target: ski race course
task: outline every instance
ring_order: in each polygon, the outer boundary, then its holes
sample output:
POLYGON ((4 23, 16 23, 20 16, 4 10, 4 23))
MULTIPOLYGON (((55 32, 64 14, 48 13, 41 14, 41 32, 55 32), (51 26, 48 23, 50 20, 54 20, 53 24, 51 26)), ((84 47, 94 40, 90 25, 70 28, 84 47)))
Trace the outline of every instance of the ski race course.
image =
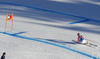
MULTIPOLYGON (((29 4, 17 3, 15 2, 19 2, 19 0, 14 2, 13 1, 11 2, 0 1, 0 21, 1 19, 0 26, 0 50, 1 56, 3 52, 7 52, 6 59, 43 59, 100 59, 100 49, 99 44, 100 46, 100 36, 99 38, 100 32, 100 17, 98 16, 100 12, 98 11, 92 10, 93 13, 97 14, 97 17, 93 17, 92 13, 90 16, 87 16, 88 14, 88 10, 90 9, 87 9, 87 15, 81 14, 81 13, 77 11, 77 15, 74 14, 69 12, 71 11, 65 12, 65 10, 57 10, 58 8, 62 8, 62 7, 58 7, 56 8, 55 2, 47 1, 43 0, 42 2, 46 2, 50 4, 55 5, 54 7, 54 8, 49 8, 51 6, 47 5, 48 6, 50 6, 47 9, 45 5, 45 3, 43 6, 38 4, 35 5, 37 7, 33 7, 36 1, 29 2, 25 1, 24 2, 29 4), (90 42, 99 46, 97 47, 90 47, 82 45, 76 45, 71 41, 73 40, 77 40, 77 34, 78 32, 82 33, 83 36, 87 39, 87 38, 92 40, 95 42, 88 41, 90 42), (9 21, 8 20, 7 29, 6 33, 5 30, 4 32, 7 12, 11 14, 12 10, 14 14, 14 27, 13 31, 10 30, 11 26, 11 22, 9 21), (33 2, 34 2, 34 4, 32 3, 33 2), (78 16, 79 15, 81 16, 78 16)), ((65 3, 61 2, 62 5, 63 3, 63 8, 67 5, 65 3)), ((56 2, 56 5, 57 3, 59 4, 60 2, 56 2)), ((100 7, 97 9, 100 10, 100 7)), ((92 7, 91 3, 90 6, 92 7)), ((40 0, 39 0, 40 2, 42 1, 40 0)), ((96 5, 97 7, 99 6, 97 5, 96 5)), ((81 7, 80 5, 79 9, 81 7)), ((94 4, 93 6, 95 6, 94 4)), ((71 10, 70 8, 69 10, 71 10)), ((88 3, 87 4, 88 6, 88 3)))

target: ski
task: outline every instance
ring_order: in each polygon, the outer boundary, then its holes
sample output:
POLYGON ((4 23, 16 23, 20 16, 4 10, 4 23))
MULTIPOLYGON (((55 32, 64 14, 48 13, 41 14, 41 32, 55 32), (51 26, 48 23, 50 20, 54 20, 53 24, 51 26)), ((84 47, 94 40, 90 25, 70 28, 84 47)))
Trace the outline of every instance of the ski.
POLYGON ((97 45, 90 43, 89 44, 96 47, 97 47, 97 45))
MULTIPOLYGON (((98 46, 94 44, 87 42, 89 43, 83 44, 81 45, 85 45, 91 47, 92 46, 96 47, 98 46)), ((71 40, 75 43, 76 44, 76 41, 75 40, 71 40)), ((82 43, 77 43, 77 44, 81 44, 82 43)))

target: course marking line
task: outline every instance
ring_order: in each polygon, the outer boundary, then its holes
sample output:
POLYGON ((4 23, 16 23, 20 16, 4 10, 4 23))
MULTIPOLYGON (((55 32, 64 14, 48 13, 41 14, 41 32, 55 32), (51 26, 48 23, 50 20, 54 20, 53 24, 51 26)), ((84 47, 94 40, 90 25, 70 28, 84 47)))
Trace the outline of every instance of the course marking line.
POLYGON ((87 19, 85 20, 84 20, 76 22, 68 23, 71 24, 75 24, 84 22, 89 21, 91 21, 87 19))
POLYGON ((13 34, 5 32, 0 32, 0 33, 4 34, 15 37, 25 39, 31 40, 44 43, 56 46, 62 48, 75 52, 88 57, 95 59, 100 59, 100 58, 98 58, 94 56, 88 54, 74 49, 67 47, 65 47, 65 46, 54 43, 46 41, 41 40, 28 37, 15 34, 13 34))
MULTIPOLYGON (((100 23, 100 21, 92 19, 86 18, 87 17, 78 16, 66 13, 56 11, 45 9, 36 7, 23 5, 16 4, 4 2, 0 2, 0 4, 4 4, 8 5, 19 6, 25 7, 38 10, 49 12, 60 14, 70 16, 83 19, 96 22, 100 23)), ((81 21, 77 21, 79 22, 74 22, 68 24, 74 24, 81 23, 81 21)), ((85 22, 85 21, 84 20, 84 22, 85 22)))

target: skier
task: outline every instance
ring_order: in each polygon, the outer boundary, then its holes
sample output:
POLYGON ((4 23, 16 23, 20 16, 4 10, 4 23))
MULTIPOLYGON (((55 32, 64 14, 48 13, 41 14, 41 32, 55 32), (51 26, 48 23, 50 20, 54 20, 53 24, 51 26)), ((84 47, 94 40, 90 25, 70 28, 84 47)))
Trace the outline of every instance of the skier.
POLYGON ((1 59, 5 59, 6 52, 5 54, 5 51, 1 57, 1 59))
POLYGON ((84 39, 85 38, 81 35, 79 34, 81 33, 77 33, 78 39, 76 43, 85 44, 89 43, 84 39))

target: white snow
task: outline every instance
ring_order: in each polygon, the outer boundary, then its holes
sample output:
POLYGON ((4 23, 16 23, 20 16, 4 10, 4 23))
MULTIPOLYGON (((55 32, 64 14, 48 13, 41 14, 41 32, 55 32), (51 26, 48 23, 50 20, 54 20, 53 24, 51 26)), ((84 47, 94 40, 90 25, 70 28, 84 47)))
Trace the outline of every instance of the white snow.
POLYGON ((29 0, 14 0, 6 1, 8 0, 4 0, 0 1, 0 57, 4 51, 5 53, 6 51, 6 59, 94 59, 93 57, 100 58, 100 36, 100 3, 99 5, 100 1, 98 0, 76 0, 78 1, 72 0, 29 0), (84 37, 86 39, 88 39, 93 41, 95 42, 88 41, 94 44, 98 45, 98 47, 90 47, 83 45, 76 45, 71 41, 73 40, 77 40, 77 33, 81 33, 84 37), (13 10, 14 16, 14 28, 12 32, 11 29, 11 21, 8 21, 7 24, 7 29, 6 33, 4 33, 5 29, 5 25, 7 13, 10 14, 12 13, 13 10), (70 23, 82 21, 85 20, 87 21, 82 22, 73 24, 70 24, 70 23), (91 19, 89 20, 86 19, 91 19), (89 54, 90 56, 88 56, 89 54), (90 57, 91 55, 92 57, 90 57))

